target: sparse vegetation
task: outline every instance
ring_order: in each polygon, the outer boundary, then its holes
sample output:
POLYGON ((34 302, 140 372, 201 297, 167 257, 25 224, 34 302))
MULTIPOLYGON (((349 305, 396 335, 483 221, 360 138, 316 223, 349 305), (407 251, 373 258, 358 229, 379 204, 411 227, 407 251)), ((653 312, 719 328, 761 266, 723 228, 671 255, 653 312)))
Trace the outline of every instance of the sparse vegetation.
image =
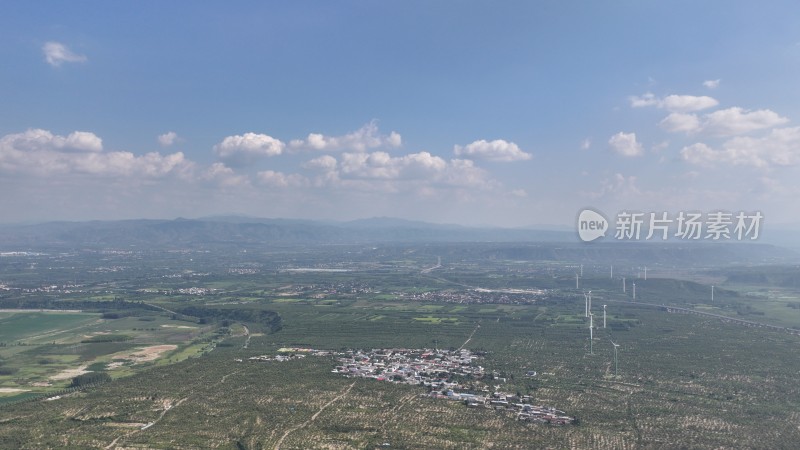
MULTIPOLYGON (((708 316, 672 314, 659 305, 666 305, 784 325, 788 320, 783 311, 795 311, 789 288, 725 283, 723 268, 693 270, 685 278, 714 277, 718 290, 713 304, 707 295, 707 284, 683 278, 672 269, 670 277, 637 280, 638 304, 612 279, 591 273, 603 269, 586 263, 583 285, 593 290, 595 300, 595 354, 590 355, 583 296, 574 290, 573 264, 558 261, 507 261, 487 258, 487 247, 385 247, 378 255, 355 249, 285 251, 259 260, 260 273, 229 272, 242 255, 193 256, 205 267, 201 277, 185 273, 170 253, 149 255, 153 267, 165 267, 168 260, 180 275, 143 269, 139 279, 99 279, 81 282, 80 292, 4 292, 6 304, 50 305, 51 309, 2 313, 5 346, 0 348, 0 382, 7 390, 0 399, 0 448, 105 447, 118 437, 117 447, 168 447, 178 442, 187 447, 310 448, 329 444, 345 448, 393 447, 484 448, 489 447, 777 447, 799 438, 800 417, 794 411, 800 392, 793 381, 800 365, 788 357, 800 341, 799 335, 725 322, 708 316), (314 347, 319 349, 439 348, 452 350, 465 346, 481 357, 486 373, 480 384, 466 376, 456 378, 469 389, 488 388, 530 398, 534 404, 554 405, 577 418, 573 427, 555 428, 517 421, 514 414, 425 399, 426 390, 362 379, 346 379, 330 372, 337 363, 332 357, 291 359, 283 362, 250 362, 252 355, 278 355, 280 347, 314 347), (348 266, 353 272, 281 272, 283 266, 348 266), (450 252, 443 268, 421 275, 433 252, 450 252), (752 296, 758 289, 781 289, 782 300, 752 296), (119 317, 110 317, 105 303, 138 305, 113 310, 131 312, 119 317), (545 289, 544 293, 506 295, 498 289, 545 289), (619 376, 614 376, 612 339, 619 344, 619 376), (597 304, 607 304, 607 328, 602 329, 597 304), (176 294, 178 289, 203 288, 206 295, 176 294), (13 418, 36 415, 37 423, 13 418), (79 369, 85 373, 50 379, 79 369), (63 306, 82 304, 82 313, 63 306), (495 292, 473 291, 475 285, 495 292)), ((19 272, 7 267, 1 277, 22 284, 19 272)))

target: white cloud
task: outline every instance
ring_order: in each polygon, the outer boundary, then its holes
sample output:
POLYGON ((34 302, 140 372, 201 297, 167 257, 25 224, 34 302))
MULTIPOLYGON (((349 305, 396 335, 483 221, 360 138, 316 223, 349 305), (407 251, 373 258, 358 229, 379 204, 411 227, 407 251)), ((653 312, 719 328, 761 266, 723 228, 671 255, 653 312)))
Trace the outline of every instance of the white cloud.
POLYGON ((751 111, 738 107, 734 107, 720 110, 701 116, 694 114, 672 113, 660 122, 660 126, 668 132, 681 132, 689 134, 703 133, 718 136, 731 136, 774 127, 788 122, 787 118, 780 116, 776 113, 767 109, 751 111))
POLYGON ((179 139, 178 135, 174 131, 170 131, 157 137, 159 144, 163 147, 167 147, 172 145, 176 143, 179 139))
POLYGON ((452 186, 469 187, 474 187, 486 189, 495 187, 496 183, 490 179, 486 171, 476 166, 472 160, 458 159, 452 159, 447 166, 439 178, 441 183, 452 186))
POLYGON ((630 96, 629 99, 631 107, 637 108, 642 107, 659 106, 660 101, 653 93, 648 92, 640 96, 630 96))
POLYGON ((472 160, 454 159, 449 161, 425 151, 394 157, 385 152, 378 151, 370 153, 343 153, 339 161, 330 156, 316 158, 306 163, 303 167, 320 171, 323 175, 315 180, 316 185, 329 184, 339 186, 351 187, 363 190, 389 191, 396 192, 403 189, 412 189, 420 193, 424 191, 430 193, 436 187, 488 188, 494 185, 484 170, 476 166, 472 160))
POLYGON ((609 140, 609 144, 614 151, 619 154, 628 157, 640 156, 643 152, 643 148, 641 144, 637 142, 635 133, 629 133, 619 132, 611 137, 609 140))
POLYGON ((172 173, 183 173, 191 168, 192 163, 186 160, 182 153, 164 155, 153 153, 137 156, 129 152, 103 152, 102 140, 91 132, 74 132, 65 137, 53 134, 46 130, 32 129, 22 133, 6 135, 0 139, 0 170, 8 173, 47 176, 55 174, 82 173, 103 176, 130 176, 159 177, 172 173))
POLYGON ((63 145, 63 148, 74 149, 74 150, 92 152, 100 152, 103 150, 102 145, 102 139, 90 132, 76 131, 68 135, 63 145))
POLYGON ((663 99, 661 107, 672 112, 685 112, 698 111, 716 106, 720 103, 712 97, 704 96, 678 95, 669 95, 663 99))
POLYGON ((358 178, 396 179, 423 178, 444 170, 447 166, 447 162, 438 156, 434 156, 427 152, 414 153, 399 157, 391 157, 387 152, 375 152, 371 153, 343 153, 340 165, 342 175, 358 178))
POLYGON ((93 156, 96 161, 92 161, 91 167, 92 169, 91 173, 100 174, 140 175, 151 177, 162 177, 180 168, 188 163, 182 152, 165 155, 155 152, 151 152, 141 156, 137 156, 129 152, 114 152, 105 154, 93 154, 88 156, 93 156))
POLYGON ((300 174, 286 174, 270 170, 266 171, 258 172, 258 178, 260 183, 268 186, 284 188, 287 187, 293 187, 304 186, 308 184, 308 180, 300 174))
POLYGON ((776 113, 768 109, 751 111, 738 107, 733 107, 727 109, 719 110, 705 116, 703 126, 703 130, 712 134, 724 136, 740 134, 762 129, 768 128, 787 123, 788 119, 780 116, 776 113))
POLYGON ((709 166, 722 163, 726 164, 765 168, 780 166, 794 166, 800 164, 800 127, 773 129, 770 134, 760 138, 746 137, 735 137, 725 142, 720 149, 716 150, 703 143, 697 143, 683 148, 680 153, 683 160, 693 164, 709 166))
POLYGON ((321 170, 326 171, 331 171, 336 169, 337 164, 337 160, 333 157, 328 155, 324 155, 313 159, 304 164, 305 168, 321 170))
POLYGON ((508 162, 524 160, 528 160, 532 158, 530 154, 522 151, 515 142, 510 142, 500 139, 491 141, 481 140, 474 141, 464 147, 457 145, 454 148, 454 153, 458 156, 463 156, 502 162, 508 162))
POLYGON ((599 190, 589 193, 588 196, 592 198, 600 198, 612 195, 618 197, 624 197, 637 196, 641 194, 641 192, 636 183, 638 179, 634 176, 627 176, 627 177, 620 173, 616 173, 610 178, 603 179, 599 190))
POLYGON ((394 148, 402 146, 402 140, 401 135, 393 131, 388 135, 381 135, 378 128, 377 121, 373 120, 355 131, 342 136, 327 136, 317 133, 310 133, 305 140, 299 139, 290 141, 289 147, 293 149, 300 150, 333 151, 344 150, 364 152, 370 149, 381 148, 394 148))
POLYGON ((249 185, 249 180, 247 176, 238 174, 231 168, 220 162, 215 162, 199 175, 199 180, 211 182, 223 187, 239 187, 249 185))
POLYGON ((265 134, 258 134, 250 132, 242 135, 235 135, 226 137, 218 144, 214 146, 214 150, 218 157, 230 164, 239 165, 250 163, 257 159, 264 157, 280 155, 285 148, 285 144, 279 140, 265 134))
POLYGON ((591 141, 588 137, 581 142, 581 149, 583 150, 587 150, 591 148, 591 141))
POLYGON ((44 44, 42 48, 46 62, 52 66, 57 67, 66 62, 69 63, 81 63, 87 61, 87 57, 84 55, 75 54, 63 44, 51 41, 44 44))
POLYGON ((703 86, 709 89, 715 89, 719 87, 721 81, 720 79, 716 79, 714 80, 707 80, 703 82, 703 86))
POLYGON ((19 148, 25 150, 43 150, 60 148, 66 140, 64 137, 54 135, 49 131, 41 129, 29 129, 22 133, 12 134, 3 137, 1 142, 6 146, 14 148, 19 148))
POLYGON ((716 151, 704 143, 697 143, 684 147, 680 152, 681 157, 683 160, 696 165, 707 165, 719 161, 723 158, 723 152, 716 151))
POLYGON ((669 95, 661 100, 653 94, 648 92, 641 96, 633 96, 629 97, 630 105, 635 108, 653 106, 673 112, 686 112, 697 111, 710 108, 715 106, 719 103, 716 99, 706 96, 678 95, 669 95))
POLYGON ((699 131, 701 128, 700 119, 696 114, 676 113, 671 113, 659 123, 660 127, 669 132, 676 132, 693 133, 699 131))
POLYGON ((102 139, 90 132, 76 131, 71 133, 66 137, 55 135, 49 131, 41 129, 30 129, 22 133, 12 134, 2 137, 2 142, 8 146, 24 150, 52 150, 67 151, 90 152, 98 152, 102 151, 102 139))

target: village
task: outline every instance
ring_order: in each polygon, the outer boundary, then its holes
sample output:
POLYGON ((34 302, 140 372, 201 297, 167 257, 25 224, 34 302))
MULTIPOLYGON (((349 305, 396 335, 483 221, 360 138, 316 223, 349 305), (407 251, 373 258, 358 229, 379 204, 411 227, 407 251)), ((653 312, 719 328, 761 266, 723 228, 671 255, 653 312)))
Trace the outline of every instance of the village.
POLYGON ((546 289, 489 289, 473 288, 454 290, 440 290, 417 292, 410 292, 398 290, 383 292, 363 282, 350 281, 352 282, 307 284, 294 284, 278 289, 277 295, 282 297, 291 296, 304 296, 308 298, 321 299, 331 296, 342 296, 377 295, 389 295, 395 299, 419 302, 436 302, 466 304, 532 304, 549 296, 552 292, 546 289))
POLYGON ((531 290, 515 290, 511 289, 491 290, 474 288, 476 289, 471 289, 455 291, 448 290, 438 291, 429 291, 417 293, 393 292, 396 298, 420 302, 438 302, 467 304, 471 303, 480 304, 530 304, 542 299, 550 293, 546 290, 541 289, 531 290))
MULTIPOLYGON (((354 378, 368 378, 387 382, 425 386, 429 391, 424 395, 432 398, 463 402, 467 408, 484 408, 515 413, 518 420, 555 425, 575 424, 577 420, 564 412, 548 406, 539 406, 532 404, 533 399, 530 395, 510 394, 492 390, 483 380, 490 380, 496 383, 503 383, 507 380, 495 372, 488 372, 475 362, 482 356, 467 349, 448 350, 444 349, 392 349, 352 350, 344 352, 333 352, 303 348, 281 348, 276 356, 263 355, 248 358, 255 362, 284 361, 311 356, 336 356, 337 364, 331 372, 354 378)), ((526 376, 536 376, 536 372, 530 370, 526 376)))
MULTIPOLYGON (((448 350, 444 349, 374 349, 368 352, 362 351, 351 351, 338 358, 339 363, 333 371, 348 377, 372 378, 381 381, 427 386, 429 397, 463 402, 468 408, 476 408, 480 407, 516 413, 518 420, 557 425, 575 424, 576 419, 555 408, 530 404, 533 398, 527 395, 509 394, 497 391, 491 392, 490 386, 480 381, 485 379, 500 383, 507 381, 496 372, 488 372, 474 362, 481 357, 467 349, 448 350), (464 389, 466 383, 470 384, 471 389, 464 389)), ((528 376, 535 376, 535 372, 530 371, 528 376)))

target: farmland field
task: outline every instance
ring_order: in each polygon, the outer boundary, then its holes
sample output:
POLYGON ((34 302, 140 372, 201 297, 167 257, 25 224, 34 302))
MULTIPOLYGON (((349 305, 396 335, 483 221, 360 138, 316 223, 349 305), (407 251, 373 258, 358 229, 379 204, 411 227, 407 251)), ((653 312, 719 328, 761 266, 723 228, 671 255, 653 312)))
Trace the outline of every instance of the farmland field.
POLYGON ((0 313, 0 342, 11 343, 24 341, 37 342, 43 342, 62 339, 74 329, 81 329, 99 320, 99 314, 64 312, 7 311, 0 313))
MULTIPOLYGON (((110 447, 317 448, 374 448, 387 444, 395 448, 653 448, 779 448, 800 439, 800 391, 795 382, 800 366, 794 355, 799 345, 792 286, 727 282, 718 268, 707 268, 718 288, 712 302, 708 286, 675 273, 643 279, 629 270, 624 273, 637 283, 637 301, 615 281, 601 275, 603 268, 586 264, 582 290, 574 289, 574 266, 560 262, 487 260, 466 250, 462 257, 429 274, 379 258, 369 264, 377 269, 303 272, 277 270, 261 274, 231 275, 210 258, 206 273, 187 260, 184 267, 156 270, 140 280, 85 280, 80 293, 55 295, 6 292, 1 301, 21 308, 1 315, 0 448, 110 447), (341 352, 350 349, 412 348, 468 349, 479 354, 488 391, 530 396, 534 403, 560 409, 576 419, 574 424, 560 427, 518 421, 512 412, 468 408, 461 402, 429 398, 424 386, 402 385, 332 373, 336 356, 310 356, 284 361, 273 359, 283 347, 341 352), (590 343, 584 291, 592 290, 595 329, 590 343), (80 376, 89 376, 87 385, 74 385, 80 376), (771 293, 763 298, 749 294, 763 290, 771 293), (613 343, 619 344, 616 366, 613 343)), ((321 260, 334 258, 327 248, 315 256, 321 260)), ((315 257, 305 249, 296 256, 306 261, 315 257)), ((15 271, 6 267, 5 279, 19 279, 15 271)), ((429 257, 420 255, 418 267, 428 266, 429 257)), ((784 269, 766 268, 771 275, 784 269)))
POLYGON ((27 397, 32 392, 44 393, 67 386, 73 377, 89 371, 103 370, 116 377, 129 375, 161 357, 165 356, 170 352, 160 352, 152 357, 138 357, 139 353, 161 344, 172 350, 189 343, 203 335, 203 330, 195 324, 178 324, 164 316, 131 317, 116 319, 103 318, 101 313, 92 313, 26 310, 17 312, 8 311, 0 314, 0 385, 9 391, 3 394, 6 401, 27 397))
POLYGON ((559 327, 548 323, 548 314, 533 323, 525 319, 539 309, 522 307, 516 315, 482 316, 478 310, 468 316, 480 324, 469 347, 490 352, 483 364, 507 377, 508 381, 496 385, 497 390, 529 392, 539 403, 557 406, 581 419, 578 426, 559 428, 519 423, 502 412, 468 410, 459 403, 422 398, 423 389, 365 380, 346 379, 329 372, 334 362, 325 356, 283 362, 251 363, 246 357, 277 352, 278 347, 304 345, 320 349, 367 346, 414 347, 437 345, 461 346, 476 327, 464 316, 464 325, 426 324, 396 316, 391 326, 361 319, 356 311, 320 319, 300 313, 278 333, 252 338, 248 349, 241 348, 244 337, 228 338, 234 345, 222 347, 202 357, 142 372, 83 393, 44 403, 23 403, 1 414, 7 424, 0 436, 4 445, 26 442, 32 447, 55 446, 66 435, 71 445, 105 446, 118 436, 120 446, 208 445, 234 448, 238 442, 248 447, 272 448, 287 431, 291 431, 281 445, 287 449, 331 444, 360 447, 390 442, 392 446, 482 448, 491 442, 500 445, 630 448, 678 442, 691 447, 780 447, 787 440, 800 439, 794 379, 800 364, 784 356, 800 343, 795 336, 728 325, 715 321, 636 308, 613 313, 633 316, 642 324, 624 332, 600 333, 590 356, 583 327, 559 327), (53 433, 38 434, 12 418, 35 414, 53 433), (613 377, 613 353, 608 337, 620 343, 620 377, 613 377), (167 405, 173 405, 155 426, 131 434, 136 425, 156 421, 167 405), (327 402, 342 396, 312 422, 301 428, 327 402), (540 373, 535 379, 523 376, 530 369, 540 373))

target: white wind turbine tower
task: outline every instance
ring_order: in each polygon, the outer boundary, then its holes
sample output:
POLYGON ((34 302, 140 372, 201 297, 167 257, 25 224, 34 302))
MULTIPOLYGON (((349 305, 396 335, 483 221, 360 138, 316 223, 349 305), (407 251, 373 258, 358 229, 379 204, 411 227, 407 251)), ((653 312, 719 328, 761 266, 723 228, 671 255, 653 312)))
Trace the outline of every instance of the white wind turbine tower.
POLYGON ((711 301, 713 304, 714 300, 714 285, 712 285, 711 288, 711 301))
POLYGON ((610 278, 613 279, 613 263, 610 267, 610 278))
POLYGON ((633 301, 637 300, 636 299, 636 285, 634 281, 632 284, 632 289, 633 301))
POLYGON ((623 293, 626 293, 626 278, 624 277, 622 277, 623 293))
POLYGON ((605 330, 606 326, 606 306, 608 306, 604 304, 603 307, 603 327, 605 330))
POLYGON ((589 325, 590 333, 590 355, 594 354, 593 353, 593 314, 590 312, 589 316, 590 320, 590 327, 589 325))
POLYGON ((576 289, 579 289, 579 275, 580 274, 576 273, 576 289))
POLYGON ((615 377, 617 377, 618 373, 618 366, 617 349, 620 346, 612 341, 611 342, 614 347, 614 355, 615 373, 615 377))
POLYGON ((592 312, 592 291, 589 291, 589 314, 593 313, 592 312))
POLYGON ((586 291, 583 291, 583 302, 584 310, 583 317, 589 317, 589 294, 586 293, 586 291))

